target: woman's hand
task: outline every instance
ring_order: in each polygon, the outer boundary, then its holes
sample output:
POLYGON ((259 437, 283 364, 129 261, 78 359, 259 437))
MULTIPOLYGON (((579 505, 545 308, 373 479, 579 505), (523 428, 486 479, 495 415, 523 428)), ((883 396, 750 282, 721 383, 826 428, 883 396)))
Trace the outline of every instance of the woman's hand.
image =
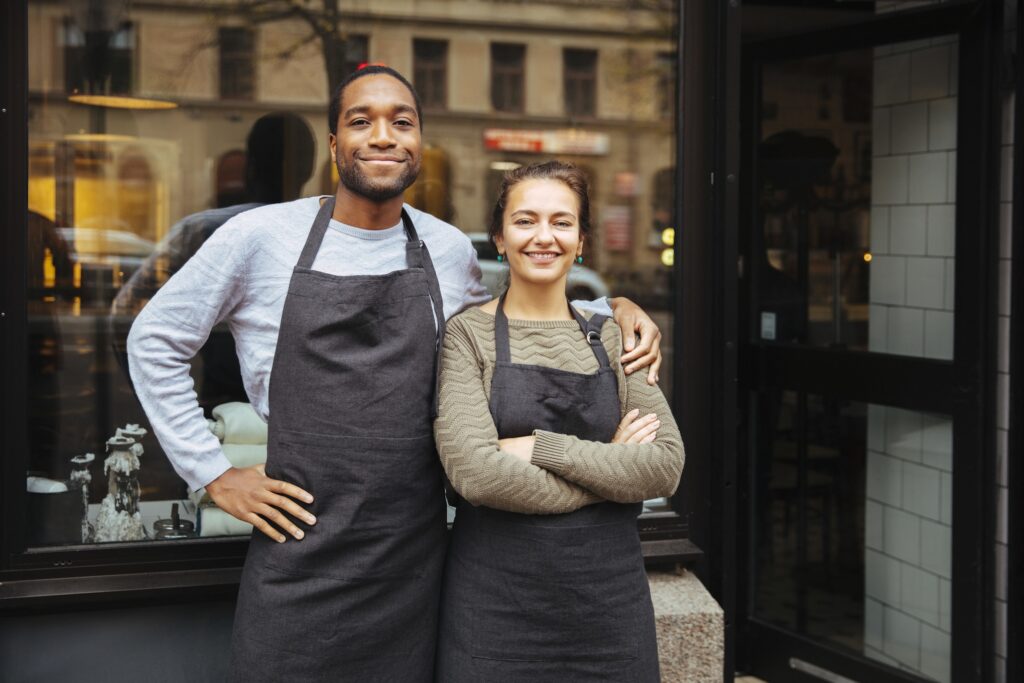
POLYGON ((498 441, 500 450, 509 453, 526 462, 531 463, 533 447, 535 442, 535 438, 532 434, 528 436, 502 439, 498 441))
POLYGON ((623 297, 609 298, 609 304, 612 309, 615 322, 619 325, 622 334, 624 353, 620 358, 625 374, 629 375, 635 371, 648 368, 647 382, 652 386, 656 384, 662 360, 660 347, 661 333, 657 325, 638 305, 623 297), (639 342, 635 337, 639 333, 639 342))
POLYGON ((257 529, 277 542, 284 542, 286 538, 277 527, 284 530, 300 541, 305 533, 295 525, 285 513, 310 525, 315 524, 316 520, 314 516, 295 502, 294 498, 308 504, 313 501, 313 495, 293 484, 270 478, 265 474, 265 465, 261 464, 244 468, 230 468, 206 486, 207 492, 219 508, 238 519, 251 524, 257 529))
POLYGON ((626 444, 647 444, 655 440, 660 423, 656 414, 651 413, 639 418, 639 410, 635 409, 630 411, 622 418, 611 443, 626 444))

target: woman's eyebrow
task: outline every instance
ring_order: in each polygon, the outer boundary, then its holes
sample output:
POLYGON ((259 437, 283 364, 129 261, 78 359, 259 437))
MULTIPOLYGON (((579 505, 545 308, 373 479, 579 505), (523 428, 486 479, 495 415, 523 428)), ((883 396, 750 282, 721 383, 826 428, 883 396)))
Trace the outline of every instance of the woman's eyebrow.
POLYGON ((519 209, 512 212, 511 216, 514 216, 518 214, 524 214, 534 216, 538 213, 530 209, 519 209))

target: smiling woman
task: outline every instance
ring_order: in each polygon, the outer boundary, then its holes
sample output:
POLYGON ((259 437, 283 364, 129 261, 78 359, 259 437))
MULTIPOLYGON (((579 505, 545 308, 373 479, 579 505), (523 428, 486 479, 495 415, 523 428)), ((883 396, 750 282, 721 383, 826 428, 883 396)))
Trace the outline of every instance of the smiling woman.
POLYGON ((446 570, 438 648, 438 679, 455 683, 484 680, 653 682, 659 680, 654 620, 636 524, 644 500, 674 493, 683 467, 683 444, 663 394, 635 374, 628 377, 621 370, 621 340, 615 325, 605 325, 603 315, 586 318, 566 301, 566 281, 591 227, 586 176, 572 164, 549 162, 515 169, 505 174, 489 231, 498 253, 507 256, 511 282, 500 299, 452 318, 444 341, 439 416, 434 426, 438 450, 452 485, 460 496, 446 570))

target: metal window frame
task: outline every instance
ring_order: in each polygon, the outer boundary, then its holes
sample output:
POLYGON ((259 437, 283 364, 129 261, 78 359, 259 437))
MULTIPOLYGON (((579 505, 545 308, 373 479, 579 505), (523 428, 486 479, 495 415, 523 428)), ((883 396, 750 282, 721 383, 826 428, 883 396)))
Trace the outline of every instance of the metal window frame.
MULTIPOLYGON (((786 372, 776 377, 802 390, 837 391, 796 360, 813 357, 818 370, 828 366, 840 378, 841 396, 954 413, 958 426, 954 428, 955 510, 952 558, 954 575, 952 681, 989 680, 992 665, 993 601, 992 556, 994 533, 994 421, 996 293, 996 239, 998 225, 999 123, 999 89, 994 81, 999 57, 1000 13, 993 3, 962 2, 874 17, 856 25, 744 46, 745 83, 753 83, 753 65, 761 60, 814 55, 951 33, 960 34, 960 73, 973 75, 960 80, 958 129, 957 226, 976 226, 976 230, 957 230, 957 275, 969 272, 985 277, 977 282, 956 278, 955 364, 877 354, 839 353, 803 347, 798 350, 775 348, 766 352, 782 360, 786 372), (900 372, 883 386, 868 386, 852 372, 857 367, 873 373, 900 372), (947 397, 924 395, 920 389, 942 380, 955 390, 947 397), (921 382, 912 390, 900 385, 921 382)), ((860 679, 901 681, 918 680, 844 651, 773 627, 749 616, 750 585, 740 587, 742 601, 732 617, 739 620, 745 661, 751 661, 751 640, 759 640, 759 651, 771 653, 759 663, 765 676, 793 677, 789 655, 827 662, 839 672, 860 679)), ((737 568, 743 573, 750 565, 749 536, 745 530, 737 568)), ((733 136, 747 138, 745 169, 751 168, 750 121, 733 136)), ((745 173, 747 197, 753 197, 750 173, 745 173)), ((746 501, 753 491, 748 482, 740 498, 746 501)), ((738 230, 746 230, 753 216, 746 215, 738 230)), ((758 365, 755 358, 743 358, 748 369, 758 365)), ((749 103, 756 93, 743 92, 741 96, 749 103)), ((739 42, 735 33, 723 39, 739 42)))

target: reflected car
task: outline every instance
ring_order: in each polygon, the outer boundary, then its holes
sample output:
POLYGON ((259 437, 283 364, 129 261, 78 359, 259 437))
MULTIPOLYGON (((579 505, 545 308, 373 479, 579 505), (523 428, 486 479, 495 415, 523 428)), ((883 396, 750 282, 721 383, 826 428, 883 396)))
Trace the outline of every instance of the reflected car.
MULTIPOLYGON (((482 274, 482 282, 493 296, 498 296, 506 287, 508 270, 506 265, 497 261, 498 252, 485 233, 468 233, 476 251, 482 274)), ((574 265, 568 274, 567 294, 570 299, 587 301, 609 296, 609 288, 598 273, 582 265, 574 265)))

